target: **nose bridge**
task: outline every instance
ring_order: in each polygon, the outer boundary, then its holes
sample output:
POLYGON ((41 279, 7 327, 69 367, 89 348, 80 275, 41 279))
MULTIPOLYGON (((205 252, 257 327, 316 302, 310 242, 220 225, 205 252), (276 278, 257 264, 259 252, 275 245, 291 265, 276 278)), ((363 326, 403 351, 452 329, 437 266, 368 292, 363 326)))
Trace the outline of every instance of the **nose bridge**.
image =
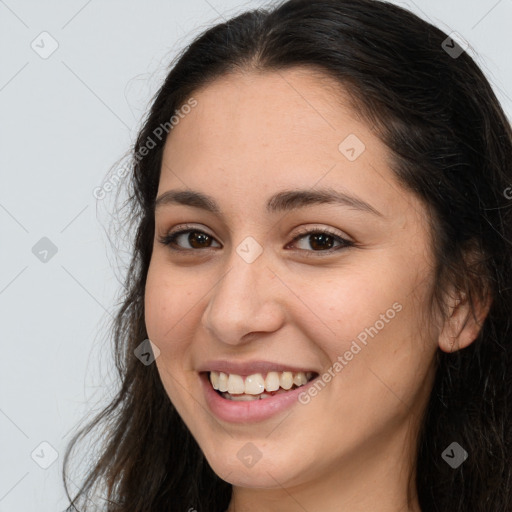
POLYGON ((278 328, 281 321, 278 302, 274 296, 276 289, 268 284, 275 276, 268 267, 268 261, 262 248, 255 240, 250 237, 234 247, 226 266, 226 270, 213 289, 203 316, 203 322, 206 328, 217 338, 225 343, 234 344, 239 344, 246 333, 272 331, 278 328))

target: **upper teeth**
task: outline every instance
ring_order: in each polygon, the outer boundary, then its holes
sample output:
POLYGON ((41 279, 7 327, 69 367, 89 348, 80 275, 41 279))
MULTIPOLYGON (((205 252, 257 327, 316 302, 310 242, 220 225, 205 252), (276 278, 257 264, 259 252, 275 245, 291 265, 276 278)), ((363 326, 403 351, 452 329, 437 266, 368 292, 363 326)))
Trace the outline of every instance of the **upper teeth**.
POLYGON ((298 372, 294 373, 289 371, 281 372, 272 371, 267 373, 266 378, 260 373, 250 375, 245 378, 239 375, 233 374, 227 374, 223 372, 210 371, 210 381, 214 389, 232 394, 246 394, 257 395, 264 392, 277 391, 280 387, 288 391, 294 385, 301 386, 307 383, 314 374, 311 372, 298 372))

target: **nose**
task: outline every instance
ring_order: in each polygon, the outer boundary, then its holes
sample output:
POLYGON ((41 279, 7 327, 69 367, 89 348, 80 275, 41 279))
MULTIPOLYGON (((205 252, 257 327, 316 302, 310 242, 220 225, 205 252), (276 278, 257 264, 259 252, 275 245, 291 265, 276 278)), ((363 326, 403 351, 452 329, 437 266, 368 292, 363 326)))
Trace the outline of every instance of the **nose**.
POLYGON ((267 333, 277 331, 281 326, 284 319, 284 311, 282 297, 285 288, 272 270, 268 267, 264 252, 252 263, 247 262, 234 250, 233 254, 213 290, 202 318, 203 325, 218 341, 234 346, 248 343, 253 338, 252 333, 267 333))

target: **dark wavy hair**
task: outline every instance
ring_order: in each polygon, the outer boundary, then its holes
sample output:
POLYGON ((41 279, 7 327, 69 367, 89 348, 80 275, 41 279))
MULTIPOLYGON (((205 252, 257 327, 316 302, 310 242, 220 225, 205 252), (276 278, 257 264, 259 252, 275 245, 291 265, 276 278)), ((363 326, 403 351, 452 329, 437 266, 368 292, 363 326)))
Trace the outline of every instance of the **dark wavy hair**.
POLYGON ((353 106, 390 150, 392 168, 400 183, 422 200, 429 212, 435 254, 436 288, 431 301, 445 312, 444 293, 452 284, 469 300, 474 314, 474 301, 490 296, 493 301, 477 339, 466 348, 449 353, 437 350, 435 380, 418 439, 415 476, 421 510, 428 512, 504 512, 512 510, 510 398, 512 391, 511 366, 512 338, 510 316, 512 312, 512 198, 512 129, 486 77, 466 51, 457 56, 447 50, 455 46, 442 31, 404 9, 380 0, 287 0, 268 8, 249 11, 204 31, 176 58, 146 117, 131 153, 129 183, 129 221, 135 224, 133 253, 124 284, 126 288, 111 331, 121 387, 111 402, 71 439, 65 454, 63 472, 64 483, 70 503, 68 510, 145 511, 225 511, 231 499, 232 486, 214 473, 165 392, 155 364, 145 366, 134 356, 134 350, 147 336, 144 319, 144 290, 154 237, 154 203, 158 187, 165 138, 153 136, 195 92, 227 74, 260 70, 276 72, 299 65, 332 77, 349 92, 353 106), (98 452, 73 499, 66 484, 70 457, 77 442, 101 427, 103 435, 98 452), (455 440, 470 454, 466 461, 455 470, 445 463, 440 454, 455 440), (155 142, 152 150, 140 152, 150 138, 155 142))

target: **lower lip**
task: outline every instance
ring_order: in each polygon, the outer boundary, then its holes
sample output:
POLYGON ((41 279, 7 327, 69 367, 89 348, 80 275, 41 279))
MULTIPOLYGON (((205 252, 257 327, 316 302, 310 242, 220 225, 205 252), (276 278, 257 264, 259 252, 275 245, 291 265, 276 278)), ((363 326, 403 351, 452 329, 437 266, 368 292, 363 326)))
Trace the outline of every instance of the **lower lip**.
POLYGON ((201 373, 200 378, 204 390, 206 401, 211 411, 220 419, 227 422, 236 423, 258 422, 269 418, 291 407, 295 404, 299 404, 298 399, 299 395, 310 387, 316 380, 316 378, 311 380, 307 384, 293 390, 267 398, 249 401, 235 401, 223 398, 213 388, 209 380, 208 373, 201 373))

